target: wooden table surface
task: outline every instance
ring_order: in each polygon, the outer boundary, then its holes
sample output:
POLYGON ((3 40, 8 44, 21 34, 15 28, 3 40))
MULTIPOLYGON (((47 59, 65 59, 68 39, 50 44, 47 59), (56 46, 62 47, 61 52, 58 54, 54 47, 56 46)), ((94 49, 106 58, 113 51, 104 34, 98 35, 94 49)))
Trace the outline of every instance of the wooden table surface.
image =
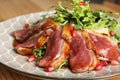
MULTIPOLYGON (((16 17, 17 16, 26 14, 36 12, 48 10, 52 5, 56 6, 58 1, 59 0, 0 0, 0 21, 2 21, 6 20, 10 18, 16 17)), ((0 64, 0 80, 37 80, 39 79, 32 78, 25 75, 20 74, 13 71, 0 64)), ((97 3, 93 4, 92 2, 91 7, 96 10, 97 9, 102 9, 115 12, 120 12, 120 4, 118 5, 117 3, 117 5, 110 2, 107 1, 109 0, 107 0, 102 4, 95 4, 97 3)), ((114 77, 109 78, 105 79, 101 79, 104 80, 120 80, 120 76, 116 76, 114 77)))

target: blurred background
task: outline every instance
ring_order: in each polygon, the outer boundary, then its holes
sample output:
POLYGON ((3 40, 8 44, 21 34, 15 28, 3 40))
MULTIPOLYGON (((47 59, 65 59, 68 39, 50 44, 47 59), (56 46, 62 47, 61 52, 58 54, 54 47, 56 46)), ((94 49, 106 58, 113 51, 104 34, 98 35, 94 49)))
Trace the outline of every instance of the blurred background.
MULTIPOLYGON (((91 2, 98 3, 103 3, 105 0, 90 0, 91 2)), ((120 0, 106 0, 108 1, 118 4, 120 4, 120 0)))
MULTIPOLYGON (((2 21, 16 16, 21 15, 22 15, 35 12, 43 11, 47 10, 52 6, 56 6, 58 1, 60 0, 0 0, 0 21, 2 21)), ((119 12, 120 12, 120 0, 90 0, 91 2, 91 7, 96 10, 97 9, 103 9, 108 11, 119 12)), ((68 1, 68 5, 70 0, 66 0, 68 1)), ((65 0, 61 0, 59 1, 63 1, 65 0)))

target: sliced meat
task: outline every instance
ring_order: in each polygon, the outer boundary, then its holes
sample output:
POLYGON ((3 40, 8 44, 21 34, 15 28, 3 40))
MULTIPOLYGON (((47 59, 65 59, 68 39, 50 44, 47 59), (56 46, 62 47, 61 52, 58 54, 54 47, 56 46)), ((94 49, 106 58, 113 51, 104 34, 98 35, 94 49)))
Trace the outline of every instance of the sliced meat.
POLYGON ((96 65, 100 62, 99 61, 97 57, 93 51, 92 56, 92 63, 89 68, 89 70, 91 70, 95 69, 96 65))
POLYGON ((39 32, 38 34, 34 35, 35 36, 25 42, 16 46, 15 49, 18 53, 23 54, 31 54, 35 44, 36 44, 39 38, 43 33, 44 32, 39 32))
POLYGON ((92 60, 93 56, 92 58, 92 52, 88 49, 86 45, 86 41, 84 37, 81 32, 77 31, 75 37, 74 35, 70 44, 70 65, 72 72, 82 72, 88 70, 90 66, 92 64, 93 58, 92 60))
POLYGON ((33 49, 34 48, 38 48, 38 49, 42 47, 47 41, 49 37, 54 31, 51 29, 47 29, 44 31, 40 31, 39 33, 35 34, 30 37, 29 38, 27 41, 20 44, 16 46, 15 45, 15 49, 18 53, 23 54, 31 54, 33 49))
POLYGON ((21 42, 25 41, 28 37, 29 39, 29 36, 33 33, 29 30, 31 29, 21 29, 23 30, 19 30, 12 32, 12 36, 17 40, 21 42))
POLYGON ((92 47, 94 51, 99 55, 109 59, 110 60, 117 60, 118 61, 120 57, 120 52, 118 52, 116 45, 112 40, 113 39, 111 39, 107 36, 94 32, 87 29, 85 30, 83 30, 87 32, 88 36, 88 38, 91 44, 91 49, 92 47))
POLYGON ((49 17, 42 27, 43 30, 50 28, 52 28, 54 30, 59 30, 60 28, 60 24, 54 21, 50 18, 49 17))
POLYGON ((64 26, 62 30, 62 38, 68 42, 70 42, 72 37, 71 34, 71 30, 72 30, 70 26, 64 26))
POLYGON ((19 30, 12 32, 12 36, 17 40, 21 42, 24 42, 25 41, 32 35, 39 32, 40 31, 42 26, 46 21, 46 19, 42 21, 37 24, 32 28, 25 29, 19 30))
POLYGON ((49 19, 46 19, 40 22, 33 26, 35 27, 31 28, 30 28, 16 31, 12 32, 13 37, 14 35, 15 40, 20 42, 22 43, 17 46, 15 46, 15 49, 18 53, 23 54, 28 54, 32 53, 33 48, 39 48, 46 43, 48 38, 52 33, 53 31, 59 29, 57 28, 61 26, 57 25, 57 23, 55 23, 52 19, 48 18, 49 19))
POLYGON ((48 37, 43 35, 41 36, 40 36, 34 47, 39 49, 47 42, 48 38, 48 37))
POLYGON ((42 34, 39 38, 34 47, 39 49, 40 48, 46 43, 49 37, 54 31, 50 28, 45 30, 44 30, 42 34))
MULTIPOLYGON (((61 31, 56 31, 53 33, 52 34, 49 38, 48 42, 47 43, 47 47, 45 55, 41 58, 43 59, 41 59, 36 63, 40 66, 43 67, 50 66, 51 63, 55 60, 59 58, 62 54, 61 55, 62 51, 62 48, 64 44, 64 41, 61 37, 61 31)), ((64 51, 63 50, 63 52, 64 52, 64 51)))
POLYGON ((28 48, 24 47, 18 47, 20 48, 16 49, 17 52, 22 55, 28 55, 32 54, 33 48, 33 47, 28 48))
POLYGON ((62 50, 61 55, 58 59, 54 60, 50 65, 51 66, 55 68, 55 69, 59 67, 65 60, 68 60, 69 54, 69 46, 67 42, 66 44, 65 40, 61 49, 62 50))

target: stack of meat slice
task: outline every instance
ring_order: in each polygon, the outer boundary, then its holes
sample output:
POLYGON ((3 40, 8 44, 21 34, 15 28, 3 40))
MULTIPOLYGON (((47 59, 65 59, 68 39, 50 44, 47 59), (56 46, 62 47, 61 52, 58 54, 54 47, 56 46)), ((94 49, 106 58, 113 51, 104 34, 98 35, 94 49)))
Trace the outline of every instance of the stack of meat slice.
POLYGON ((119 51, 118 51, 116 43, 109 37, 105 35, 100 34, 90 30, 87 29, 82 32, 84 33, 86 38, 89 42, 91 45, 92 46, 88 46, 98 55, 104 57, 110 60, 114 60, 119 61, 120 55, 119 51))
POLYGON ((109 61, 114 60, 119 61, 120 55, 120 53, 118 52, 116 44, 107 36, 93 31, 87 29, 83 29, 85 30, 78 31, 74 34, 76 35, 72 37, 72 41, 70 43, 70 65, 73 72, 82 72, 88 70, 93 70, 99 62, 99 60, 100 62, 99 57, 102 57, 108 59, 109 61))
POLYGON ((56 31, 53 33, 52 34, 49 39, 47 43, 47 47, 46 52, 42 59, 41 59, 37 62, 39 66, 45 67, 50 66, 55 67, 53 68, 58 68, 58 66, 60 66, 64 60, 68 59, 68 53, 69 47, 67 43, 61 38, 61 31, 56 31))
POLYGON ((15 49, 18 53, 23 54, 31 54, 33 49, 35 48, 39 48, 46 43, 47 44, 47 48, 45 54, 41 59, 37 61, 37 65, 41 66, 39 67, 44 67, 51 66, 55 68, 55 69, 59 67, 64 61, 64 60, 68 60, 71 71, 76 73, 79 72, 83 72, 89 70, 93 70, 99 62, 99 57, 103 57, 108 59, 109 60, 114 60, 119 61, 120 55, 120 53, 118 52, 116 44, 107 36, 87 29, 79 30, 81 31, 76 31, 73 33, 70 32, 75 29, 73 27, 72 29, 69 25, 62 27, 60 27, 60 25, 52 20, 53 19, 46 19, 41 22, 35 25, 33 28, 20 30, 13 32, 12 35, 16 38, 14 39, 20 42, 20 44, 16 46, 15 45, 15 49))
POLYGON ((33 28, 27 28, 20 30, 19 30, 12 32, 12 36, 16 39, 15 40, 13 44, 15 48, 15 50, 19 53, 23 55, 30 54, 31 54, 34 48, 39 48, 46 43, 49 37, 52 33, 53 32, 55 31, 53 30, 59 30, 60 27, 58 23, 54 22, 52 19, 48 18, 49 19, 46 19, 33 26, 33 28), (19 45, 15 45, 17 44, 19 43, 19 45))
POLYGON ((87 46, 87 42, 83 35, 80 31, 77 31, 75 34, 75 36, 73 36, 70 44, 70 65, 73 72, 82 72, 88 70, 90 70, 88 69, 95 66, 93 65, 95 61, 95 64, 97 64, 97 59, 93 51, 88 48, 87 46))
POLYGON ((14 48, 19 54, 25 55, 32 54, 34 48, 38 48, 39 50, 46 42, 47 46, 47 47, 45 55, 38 61, 37 62, 38 65, 42 67, 51 66, 55 67, 53 68, 58 68, 58 66, 60 66, 64 60, 68 59, 69 47, 66 41, 63 41, 65 40, 61 38, 62 30, 62 29, 59 24, 53 21, 53 20, 49 18, 47 19, 46 19, 42 21, 37 24, 32 28, 22 29, 24 30, 19 30, 12 32, 12 35, 15 39, 14 44, 13 42, 14 48), (17 46, 16 43, 19 42, 19 43, 17 46))

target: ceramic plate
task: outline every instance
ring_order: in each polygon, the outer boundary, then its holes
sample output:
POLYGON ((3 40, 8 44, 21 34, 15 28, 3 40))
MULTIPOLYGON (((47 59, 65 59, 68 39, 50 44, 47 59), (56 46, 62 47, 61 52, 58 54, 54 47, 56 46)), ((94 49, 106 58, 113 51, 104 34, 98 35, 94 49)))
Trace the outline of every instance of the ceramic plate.
POLYGON ((53 16, 54 11, 50 11, 48 12, 41 12, 33 13, 26 15, 19 16, 15 18, 4 21, 0 23, 0 63, 1 63, 10 68, 11 69, 15 70, 16 72, 20 72, 24 74, 25 74, 39 78, 43 78, 56 79, 63 79, 61 80, 66 79, 66 80, 71 79, 95 79, 109 77, 113 76, 118 75, 120 74, 120 65, 113 66, 109 65, 109 66, 103 68, 102 70, 98 71, 91 71, 88 73, 89 72, 77 73, 78 74, 73 73, 69 70, 67 69, 63 69, 59 71, 55 72, 49 72, 51 73, 46 72, 41 68, 37 66, 36 66, 34 62, 27 62, 28 57, 24 56, 22 56, 16 53, 13 48, 12 44, 13 38, 10 34, 12 31, 18 30, 23 28, 22 26, 26 23, 32 23, 38 20, 44 18, 41 16, 48 14, 46 15, 53 16))

